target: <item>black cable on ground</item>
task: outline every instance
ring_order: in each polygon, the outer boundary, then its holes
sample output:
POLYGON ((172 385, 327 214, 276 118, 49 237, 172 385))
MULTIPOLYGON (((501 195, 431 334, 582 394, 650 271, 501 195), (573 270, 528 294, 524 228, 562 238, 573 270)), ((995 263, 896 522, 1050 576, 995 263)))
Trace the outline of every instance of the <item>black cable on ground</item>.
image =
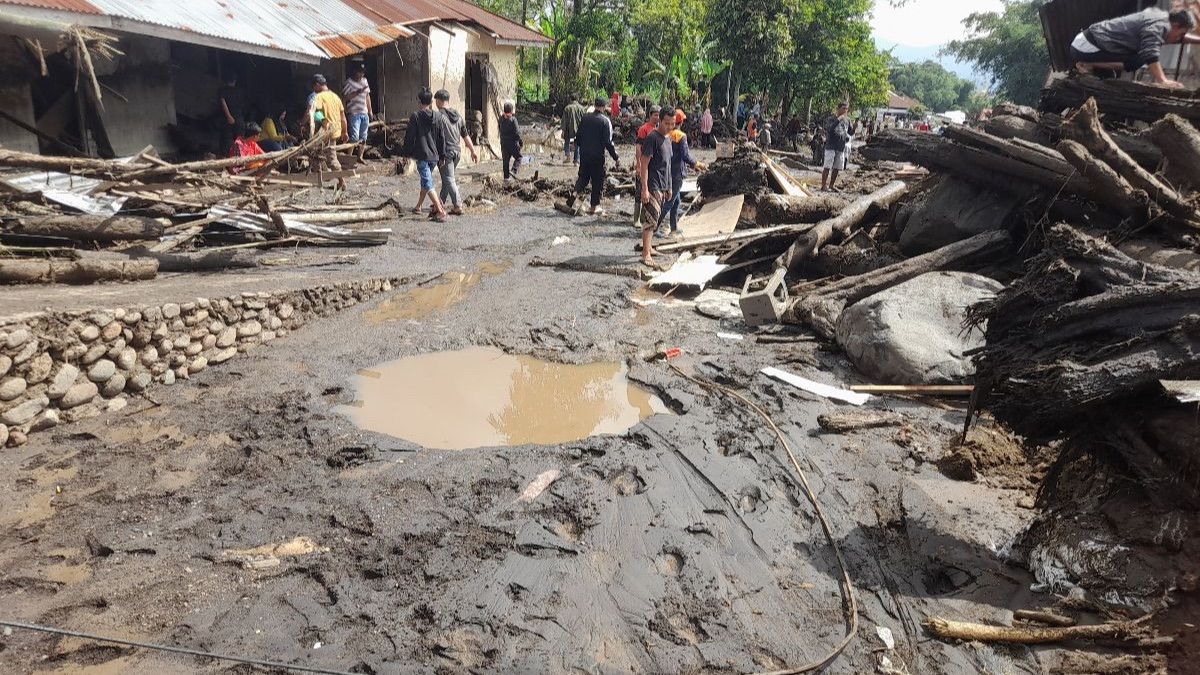
POLYGON ((129 640, 35 624, 0 619, 0 626, 34 631, 153 650, 235 662, 271 668, 325 675, 356 675, 347 671, 334 670, 322 668, 297 665, 215 653, 194 649, 129 640))
POLYGON ((806 474, 786 437, 766 411, 737 391, 714 382, 687 374, 674 364, 668 363, 669 367, 678 375, 706 389, 721 392, 735 399, 758 414, 769 426, 786 452, 797 473, 806 496, 812 505, 827 539, 835 555, 841 571, 843 594, 845 598, 847 631, 843 639, 822 659, 803 665, 759 673, 758 675, 796 675, 823 669, 837 659, 856 635, 858 628, 858 608, 856 594, 848 572, 848 567, 828 521, 808 482, 806 474))

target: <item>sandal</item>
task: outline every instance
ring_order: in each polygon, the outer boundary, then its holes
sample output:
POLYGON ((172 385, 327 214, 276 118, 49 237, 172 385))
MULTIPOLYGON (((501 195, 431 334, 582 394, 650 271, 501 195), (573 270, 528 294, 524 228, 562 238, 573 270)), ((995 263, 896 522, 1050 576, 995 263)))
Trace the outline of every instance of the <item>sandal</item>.
POLYGON ((446 213, 434 213, 429 216, 429 220, 435 222, 442 223, 446 223, 446 213))

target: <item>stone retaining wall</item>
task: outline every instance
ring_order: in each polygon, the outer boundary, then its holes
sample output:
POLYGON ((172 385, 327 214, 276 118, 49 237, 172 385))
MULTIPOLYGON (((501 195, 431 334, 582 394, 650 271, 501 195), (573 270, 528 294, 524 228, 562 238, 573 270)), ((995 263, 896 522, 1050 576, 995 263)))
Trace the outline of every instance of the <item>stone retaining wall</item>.
POLYGON ((284 335, 315 317, 328 315, 393 288, 401 279, 385 278, 346 282, 293 291, 248 293, 219 299, 199 298, 186 303, 40 314, 0 323, 0 446, 16 447, 26 442, 28 433, 124 408, 130 396, 157 385, 171 385, 284 335))

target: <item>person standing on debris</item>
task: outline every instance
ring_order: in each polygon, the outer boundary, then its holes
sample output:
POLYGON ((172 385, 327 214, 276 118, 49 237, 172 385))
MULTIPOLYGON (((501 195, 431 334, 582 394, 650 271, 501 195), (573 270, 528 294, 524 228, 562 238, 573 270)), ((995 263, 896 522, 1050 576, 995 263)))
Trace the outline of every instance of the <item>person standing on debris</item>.
POLYGON ((467 132, 464 119, 455 109, 449 107, 450 93, 443 89, 435 93, 435 101, 441 123, 445 151, 439 166, 441 186, 439 195, 443 205, 452 204, 448 214, 457 216, 462 214, 460 194, 456 178, 456 169, 461 157, 461 148, 465 143, 473 162, 478 163, 478 155, 475 147, 467 132))
POLYGON ((768 122, 764 122, 761 132, 760 132, 758 141, 761 148, 765 150, 770 148, 772 144, 772 125, 768 122))
POLYGON ((752 115, 747 122, 746 131, 748 140, 753 144, 757 143, 759 131, 758 124, 758 120, 757 116, 752 115))
POLYGON ((1188 33, 1196 27, 1196 19, 1190 10, 1169 11, 1152 7, 1136 13, 1110 19, 1093 24, 1076 36, 1071 44, 1070 51, 1076 70, 1083 73, 1103 71, 1114 75, 1122 70, 1133 72, 1145 65, 1157 84, 1173 88, 1180 88, 1184 85, 1167 77, 1159 61, 1161 48, 1164 43, 1200 43, 1200 36, 1188 33))
POLYGON ((714 120, 710 108, 705 108, 700 120, 701 144, 702 148, 716 147, 713 141, 713 136, 714 120))
POLYGON ((849 107, 848 103, 843 102, 838 105, 836 114, 827 121, 825 127, 825 144, 821 191, 833 190, 839 173, 846 165, 846 150, 850 135, 849 119, 848 115, 849 107))
POLYGON ((446 145, 440 113, 433 108, 433 93, 427 88, 422 88, 418 95, 419 108, 411 114, 407 125, 404 143, 404 154, 416 162, 419 178, 420 191, 417 205, 411 210, 415 215, 420 213, 426 197, 430 199, 430 220, 445 222, 446 214, 443 203, 434 189, 433 171, 439 166, 445 156, 446 145))
POLYGON ((579 102, 577 95, 572 94, 569 103, 564 109, 561 121, 561 128, 563 140, 564 163, 569 161, 573 164, 578 164, 580 159, 580 153, 575 139, 580 122, 586 110, 579 102))
POLYGON ((231 72, 225 78, 224 85, 218 89, 218 106, 222 123, 220 127, 218 143, 218 155, 228 155, 234 141, 237 125, 244 120, 244 101, 241 91, 237 86, 238 79, 236 73, 231 72))
POLYGON ((611 96, 610 113, 613 119, 619 119, 621 112, 621 105, 622 95, 617 91, 613 91, 611 96))
POLYGON ((671 169, 673 146, 670 136, 675 124, 674 110, 668 107, 661 109, 657 128, 648 134, 642 143, 637 168, 640 186, 642 237, 642 264, 654 268, 659 268, 653 257, 655 251, 652 244, 653 235, 663 219, 664 205, 669 199, 672 193, 671 169))
POLYGON ((499 131, 504 179, 508 180, 516 174, 522 161, 521 151, 523 146, 518 119, 515 116, 515 105, 511 102, 505 102, 503 109, 503 114, 499 122, 499 131), (510 160, 512 165, 510 170, 510 160))
MULTIPOLYGON (((653 104, 650 108, 650 114, 646 122, 636 132, 637 141, 635 148, 635 161, 633 167, 635 175, 635 194, 641 194, 641 185, 637 168, 641 162, 642 144, 649 134, 659 126, 661 107, 653 104)), ((641 224, 642 204, 640 200, 635 200, 633 217, 635 226, 641 224)))
MULTIPOLYGON (((326 78, 320 74, 316 74, 311 78, 313 94, 307 113, 309 129, 309 138, 315 137, 319 130, 330 130, 330 141, 345 141, 348 137, 347 133, 348 127, 344 106, 339 96, 328 89, 326 78)), ((317 153, 318 170, 341 171, 341 166, 331 142, 323 147, 317 153)), ((344 179, 339 179, 339 183, 344 185, 344 179)))
MULTIPOLYGON (((586 187, 590 184, 590 215, 601 215, 603 211, 600 206, 606 179, 605 153, 612 157, 614 164, 619 165, 619 158, 612 140, 612 123, 604 113, 606 102, 604 98, 599 97, 594 100, 594 109, 582 117, 576 135, 576 141, 579 154, 579 167, 574 196, 571 203, 579 202, 586 187)), ((578 216, 582 210, 581 204, 575 208, 578 216)))
POLYGON ((349 123, 349 141, 359 143, 366 143, 370 121, 373 116, 373 112, 370 94, 371 90, 365 74, 365 69, 362 63, 357 63, 353 68, 351 76, 347 79, 342 92, 349 123))
POLYGON ((799 146, 804 129, 802 120, 797 116, 793 115, 789 120, 785 128, 785 133, 787 140, 790 145, 793 152, 798 152, 799 146))
POLYGON ((681 129, 675 128, 668 135, 672 143, 671 168, 671 184, 672 188, 671 197, 664 206, 664 210, 669 218, 669 227, 667 222, 661 222, 654 236, 664 238, 681 235, 678 227, 681 210, 682 200, 681 196, 685 171, 685 165, 697 171, 705 170, 705 165, 695 160, 690 153, 688 137, 681 129))

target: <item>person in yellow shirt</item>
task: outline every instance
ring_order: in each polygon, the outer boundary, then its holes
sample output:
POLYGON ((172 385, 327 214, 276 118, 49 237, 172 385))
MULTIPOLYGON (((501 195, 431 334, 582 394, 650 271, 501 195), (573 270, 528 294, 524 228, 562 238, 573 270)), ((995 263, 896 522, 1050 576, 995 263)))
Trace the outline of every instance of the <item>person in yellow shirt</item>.
MULTIPOLYGON (((348 139, 348 124, 343 103, 340 96, 328 89, 326 78, 320 74, 315 74, 312 79, 313 93, 307 115, 309 123, 310 138, 315 136, 319 130, 329 129, 333 140, 343 142, 348 139)), ((336 172, 342 168, 333 147, 327 144, 317 155, 320 170, 327 168, 336 172)))
POLYGON ((274 152, 292 147, 294 139, 282 127, 286 119, 287 111, 280 113, 279 123, 270 116, 264 117, 261 123, 262 132, 259 137, 259 144, 265 152, 274 152))

